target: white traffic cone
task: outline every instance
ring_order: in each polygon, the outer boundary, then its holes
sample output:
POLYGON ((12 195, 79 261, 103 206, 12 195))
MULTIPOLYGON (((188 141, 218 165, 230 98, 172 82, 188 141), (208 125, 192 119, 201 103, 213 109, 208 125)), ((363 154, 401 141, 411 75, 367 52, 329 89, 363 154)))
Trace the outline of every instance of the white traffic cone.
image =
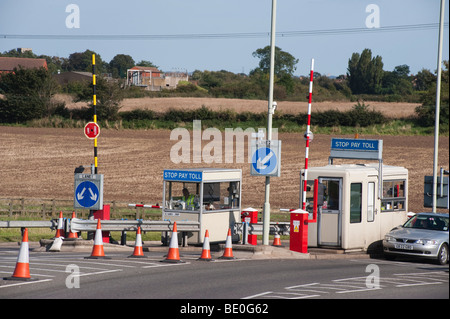
POLYGON ((91 256, 87 257, 84 258, 87 259, 97 259, 101 258, 106 259, 110 259, 110 257, 106 257, 104 251, 102 234, 100 218, 97 221, 97 226, 94 239, 94 244, 91 256))
POLYGON ((136 235, 136 239, 135 246, 133 254, 128 257, 132 258, 146 258, 146 257, 143 252, 142 242, 141 231, 141 227, 138 227, 136 235))
POLYGON ((223 256, 219 257, 219 259, 227 259, 232 260, 230 259, 235 259, 233 255, 232 248, 232 242, 231 233, 231 229, 229 229, 228 232, 226 240, 225 248, 223 256))
POLYGON ((184 261, 180 261, 180 257, 178 245, 177 226, 176 222, 174 222, 174 223, 171 240, 170 239, 169 251, 167 256, 165 260, 161 261, 163 262, 174 263, 184 263, 184 261))
POLYGON ((12 276, 3 278, 3 279, 8 280, 20 280, 25 281, 38 280, 30 277, 30 273, 29 264, 29 251, 28 234, 28 230, 29 229, 25 228, 23 234, 22 242, 20 248, 18 257, 16 265, 14 272, 12 276))
POLYGON ((64 224, 63 215, 62 211, 60 211, 59 216, 57 227, 57 232, 56 230, 55 238, 65 237, 64 224))
POLYGON ((204 240, 201 257, 197 260, 206 261, 212 261, 212 257, 211 256, 209 238, 209 234, 208 230, 206 230, 204 240))

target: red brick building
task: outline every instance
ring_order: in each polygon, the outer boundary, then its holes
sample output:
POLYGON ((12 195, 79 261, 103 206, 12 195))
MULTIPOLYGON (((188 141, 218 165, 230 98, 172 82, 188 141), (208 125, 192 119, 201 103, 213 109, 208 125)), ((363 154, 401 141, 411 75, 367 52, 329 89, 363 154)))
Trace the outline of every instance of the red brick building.
POLYGON ((24 58, 10 57, 0 57, 0 74, 5 73, 9 73, 13 72, 14 68, 19 68, 21 67, 25 69, 28 69, 44 67, 46 70, 47 68, 47 63, 45 59, 24 58))
POLYGON ((131 86, 131 85, 143 87, 148 90, 157 91, 161 90, 161 88, 165 86, 164 76, 161 71, 154 67, 149 67, 135 66, 127 70, 127 85, 131 86))

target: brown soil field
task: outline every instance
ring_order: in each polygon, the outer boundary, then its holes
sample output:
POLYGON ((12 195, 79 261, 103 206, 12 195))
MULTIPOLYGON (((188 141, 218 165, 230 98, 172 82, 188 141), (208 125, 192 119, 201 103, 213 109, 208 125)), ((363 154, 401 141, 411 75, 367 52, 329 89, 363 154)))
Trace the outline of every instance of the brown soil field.
MULTIPOLYGON (((160 130, 125 130, 103 129, 98 139, 98 172, 104 175, 104 199, 109 201, 114 200, 132 203, 141 202, 148 204, 160 203, 162 196, 163 169, 207 166, 210 167, 241 168, 243 173, 242 196, 242 207, 262 208, 264 200, 264 188, 265 178, 250 176, 250 163, 230 164, 174 164, 170 158, 170 150, 177 142, 170 139, 170 131, 160 130)), ((86 138, 82 129, 32 128, 10 127, 0 126, 0 197, 73 199, 74 170, 76 166, 93 164, 93 141, 86 138)), ((384 164, 388 165, 405 166, 409 171, 409 211, 423 211, 423 183, 425 175, 432 175, 434 138, 430 136, 359 136, 368 139, 383 139, 384 143, 383 152, 384 164)), ((271 179, 271 210, 298 207, 300 186, 299 181, 299 171, 304 168, 305 142, 301 133, 279 133, 279 138, 282 142, 282 170, 281 177, 271 179)), ((316 134, 310 148, 309 167, 326 165, 332 136, 316 134)), ((449 137, 441 137, 439 143, 439 167, 449 168, 449 137)), ((337 164, 345 160, 336 160, 337 164)))
MULTIPOLYGON (((146 109, 159 112, 163 112, 171 108, 178 109, 196 109, 205 106, 212 110, 225 110, 229 109, 237 112, 248 111, 260 113, 267 112, 268 106, 268 102, 263 100, 248 100, 236 99, 214 98, 180 98, 174 97, 172 98, 130 98, 122 101, 120 111, 128 111, 136 109, 146 109)), ((377 102, 368 101, 363 103, 369 106, 369 109, 382 112, 385 116, 393 118, 415 116, 414 110, 420 104, 412 103, 399 103, 377 102)), ((278 102, 277 112, 281 112, 289 114, 307 113, 308 107, 308 103, 306 98, 304 102, 296 102, 284 101, 278 102)), ((349 110, 357 103, 348 101, 332 102, 313 102, 312 107, 313 111, 323 111, 333 109, 344 111, 349 110)), ((60 94, 55 97, 57 100, 66 102, 67 108, 79 108, 87 105, 87 102, 77 102, 76 104, 70 96, 60 94)))

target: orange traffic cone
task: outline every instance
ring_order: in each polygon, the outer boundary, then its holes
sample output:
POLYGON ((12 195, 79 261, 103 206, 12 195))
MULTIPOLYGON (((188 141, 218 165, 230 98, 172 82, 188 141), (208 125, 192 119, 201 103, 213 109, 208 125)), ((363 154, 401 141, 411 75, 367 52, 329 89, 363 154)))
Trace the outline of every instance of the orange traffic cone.
POLYGON ((101 222, 99 218, 97 221, 97 226, 95 235, 94 240, 94 244, 91 256, 87 257, 84 258, 87 259, 93 259, 104 258, 109 259, 109 257, 105 257, 102 237, 101 222))
POLYGON ((141 227, 138 227, 136 235, 136 239, 134 251, 132 255, 128 257, 133 258, 146 258, 146 257, 143 252, 142 242, 141 231, 141 227))
POLYGON ((8 280, 25 280, 23 281, 37 280, 30 277, 29 262, 29 251, 28 234, 28 230, 29 229, 25 228, 23 234, 22 242, 20 248, 18 257, 15 269, 12 277, 7 277, 3 279, 8 280))
POLYGON ((174 263, 182 263, 185 261, 181 261, 180 258, 179 250, 178 245, 177 226, 176 222, 174 222, 173 231, 172 230, 172 235, 169 247, 169 251, 165 260, 161 261, 163 262, 174 263))
POLYGON ((56 235, 55 233, 55 238, 64 237, 65 237, 64 224, 63 218, 63 214, 62 211, 60 211, 59 216, 57 228, 56 235))
POLYGON ((204 240, 202 252, 201 257, 197 260, 206 261, 212 261, 212 259, 210 249, 209 238, 209 234, 208 230, 206 230, 204 240))
MULTIPOLYGON (((78 234, 79 233, 75 232, 70 231, 68 236, 67 238, 77 239, 78 238, 78 234)), ((75 217, 76 219, 76 215, 74 211, 73 210, 72 217, 72 221, 75 217)))
POLYGON ((232 242, 231 233, 231 229, 229 228, 226 240, 225 248, 223 256, 222 256, 218 259, 234 259, 233 253, 232 250, 232 242))
POLYGON ((275 234, 274 240, 272 246, 281 247, 282 247, 280 236, 279 234, 275 234))

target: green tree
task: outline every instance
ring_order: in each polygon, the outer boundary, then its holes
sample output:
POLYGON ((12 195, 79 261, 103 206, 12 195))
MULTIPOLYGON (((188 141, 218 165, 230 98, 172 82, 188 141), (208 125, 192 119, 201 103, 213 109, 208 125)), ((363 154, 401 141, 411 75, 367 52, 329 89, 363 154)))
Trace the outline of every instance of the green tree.
POLYGON ((418 91, 427 91, 430 87, 432 84, 436 82, 436 75, 435 75, 430 71, 426 69, 423 69, 417 73, 415 79, 415 89, 418 91))
POLYGON ((351 58, 349 59, 347 71, 348 84, 353 94, 376 94, 380 92, 381 88, 383 73, 383 64, 382 59, 379 55, 372 59, 372 53, 370 49, 364 49, 362 53, 353 53, 351 58))
POLYGON ((96 70, 96 74, 101 74, 107 70, 107 64, 104 63, 100 55, 91 50, 87 50, 83 52, 78 52, 70 54, 68 59, 62 66, 68 71, 77 71, 92 72, 92 55, 95 54, 96 70))
POLYGON ((147 67, 151 67, 160 68, 154 64, 150 61, 146 60, 141 60, 140 62, 135 65, 140 66, 147 67))
POLYGON ((413 94, 413 87, 411 78, 409 74, 410 73, 410 69, 408 65, 400 65, 396 66, 392 72, 386 71, 383 76, 382 83, 383 88, 382 93, 387 94, 395 94, 403 96, 405 95, 409 95, 413 94))
POLYGON ((127 69, 129 69, 135 66, 135 62, 131 56, 122 54, 118 54, 109 62, 110 72, 111 72, 113 77, 116 78, 118 77, 122 78, 126 78, 127 74, 127 69))
MULTIPOLYGON (((435 125, 435 117, 436 95, 436 82, 429 87, 427 92, 423 95, 421 99, 422 105, 416 108, 415 110, 418 117, 418 121, 420 125, 431 127, 435 125)), ((449 65, 449 61, 447 60, 443 62, 444 66, 442 70, 441 79, 441 89, 440 114, 439 118, 442 131, 448 131, 449 125, 449 65)))
POLYGON ((15 68, 14 72, 3 74, 0 78, 0 93, 5 95, 5 99, 0 99, 0 121, 9 123, 20 122, 52 115, 58 107, 64 107, 64 103, 54 103, 51 99, 54 94, 58 92, 59 87, 49 71, 44 68, 34 69, 15 68))
MULTIPOLYGON (((117 81, 107 81, 102 77, 98 77, 96 83, 96 92, 97 102, 96 106, 97 114, 99 120, 117 120, 118 116, 118 112, 121 107, 121 102, 124 96, 124 91, 121 86, 121 83, 117 81)), ((80 83, 81 88, 76 93, 75 102, 83 101, 92 102, 93 87, 92 83, 86 82, 80 83)), ((90 119, 94 116, 92 103, 87 110, 85 108, 83 115, 90 119)))
MULTIPOLYGON (((296 69, 296 65, 300 61, 289 53, 284 51, 278 47, 275 47, 275 60, 274 71, 275 75, 279 78, 283 77, 284 75, 288 75, 292 76, 296 69)), ((271 46, 266 46, 265 48, 261 48, 256 50, 252 55, 255 57, 260 59, 259 66, 258 68, 252 71, 253 72, 258 69, 264 73, 269 73, 270 69, 271 46)))
MULTIPOLYGON (((284 51, 280 47, 275 47, 275 66, 274 64, 275 83, 276 83, 284 87, 288 93, 292 93, 294 88, 293 75, 296 69, 296 65, 298 64, 299 60, 297 59, 289 53, 284 51)), ((270 73, 270 69, 271 47, 267 45, 265 48, 261 48, 253 52, 253 56, 260 59, 259 67, 251 71, 250 74, 252 76, 262 78, 266 78, 265 74, 266 75, 270 73)))

